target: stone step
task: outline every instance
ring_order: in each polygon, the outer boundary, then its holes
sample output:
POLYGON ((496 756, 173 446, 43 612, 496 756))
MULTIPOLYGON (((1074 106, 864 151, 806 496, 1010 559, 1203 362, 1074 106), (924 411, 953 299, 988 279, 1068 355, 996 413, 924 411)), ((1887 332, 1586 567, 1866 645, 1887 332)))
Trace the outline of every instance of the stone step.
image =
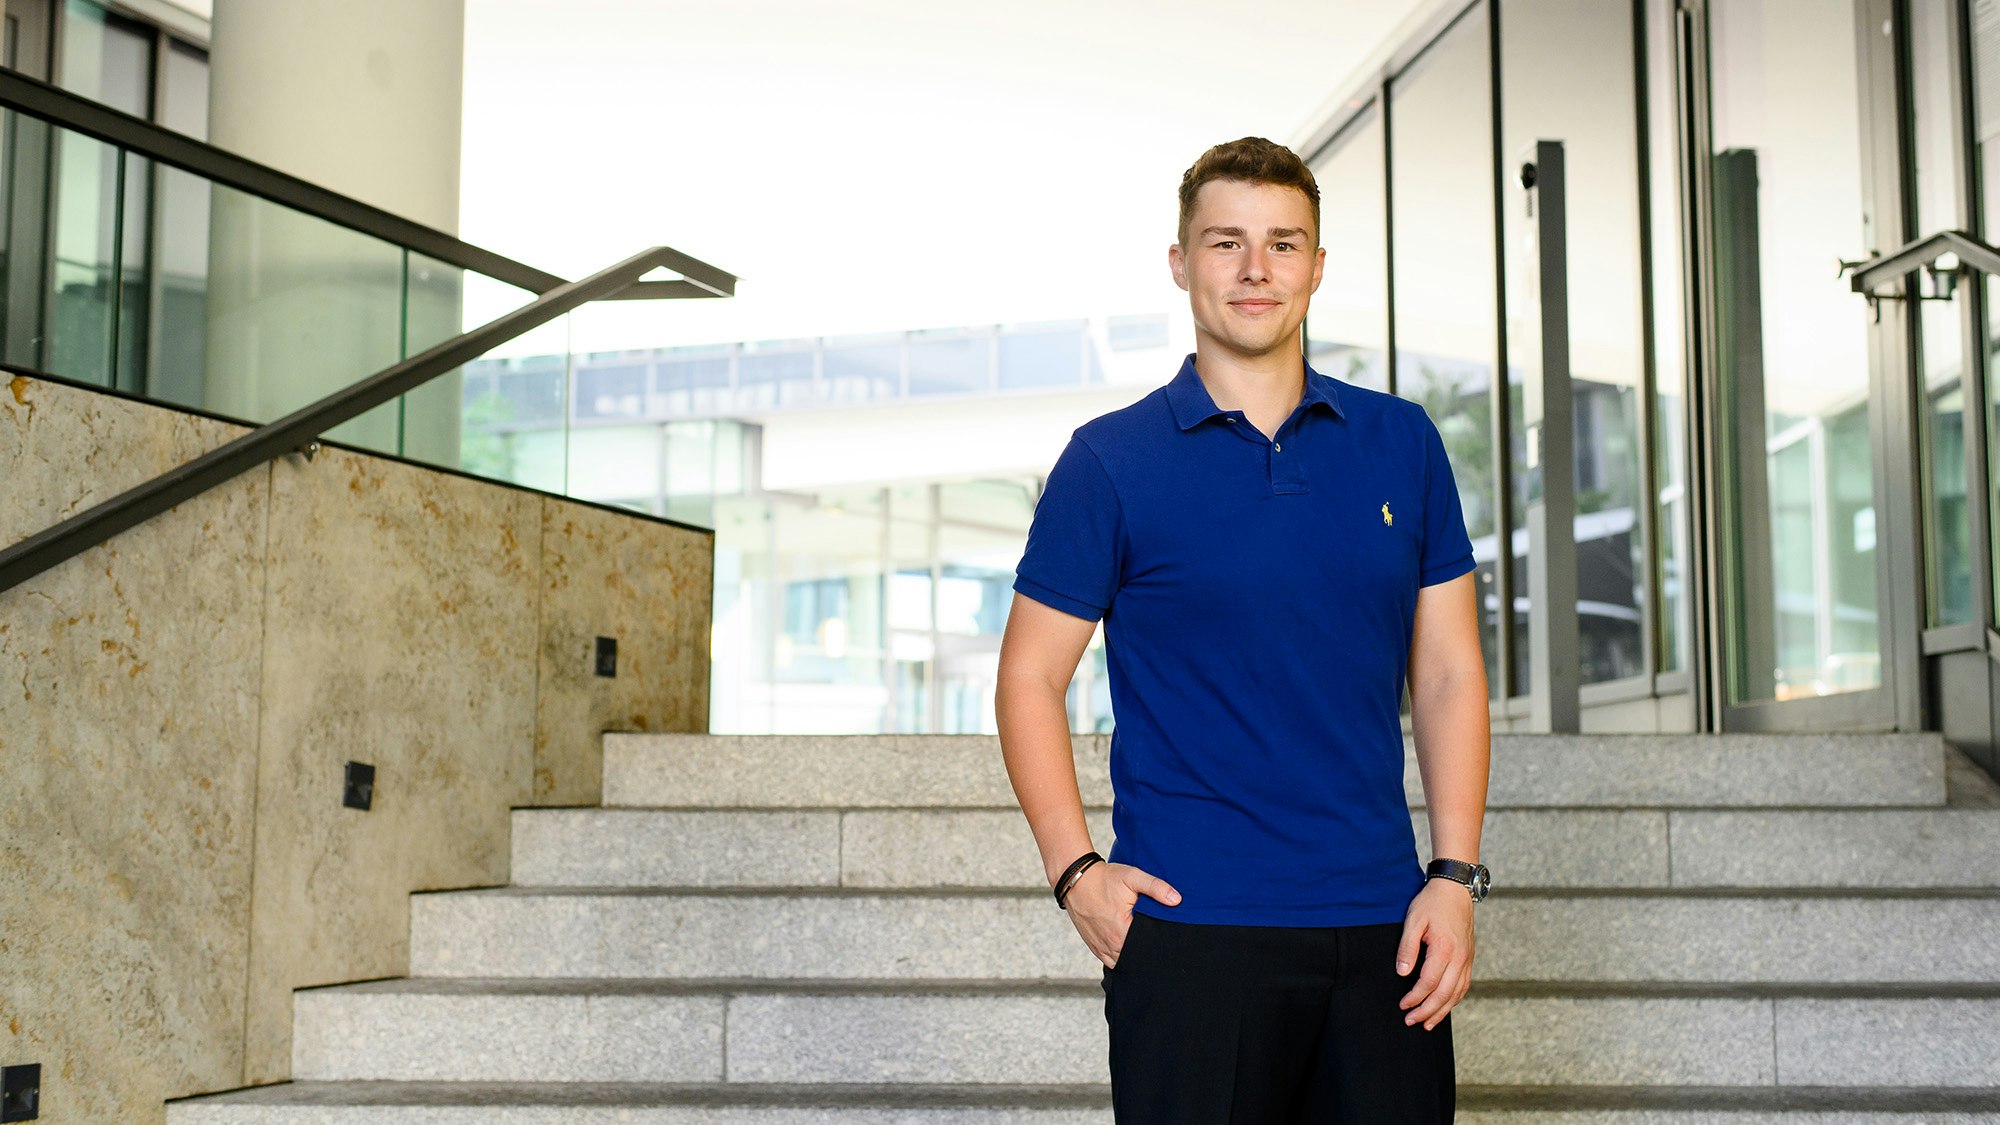
MULTIPOLYGON (((1085 1083, 1106 1081, 1107 1043, 1102 986, 1091 982, 507 981, 416 979, 307 990, 297 996, 292 1076, 302 1080, 422 1080, 613 1082, 923 1083, 1085 1083)), ((1478 986, 1451 1015, 1458 1079, 1465 1083, 1651 1086, 1883 1086, 2000 1087, 2000 1059, 1984 1046, 2000 1040, 2000 985, 1951 989, 1670 987, 1585 989, 1505 982, 1478 986)))
MULTIPOLYGON (((1092 979, 1103 969, 1044 891, 811 888, 507 889, 413 895, 411 973, 420 977, 700 977, 1092 979)), ((1482 976, 1495 980, 1743 982, 2000 982, 2000 893, 1940 889, 1923 891, 1517 891, 1496 895, 1479 908, 1477 938, 1482 976)))
MULTIPOLYGON (((523 809, 513 815, 512 881, 516 886, 627 887, 691 886, 954 887, 1035 888, 1047 881, 1026 822, 1018 808, 921 810, 523 809)), ((1502 809, 1488 812, 1481 839, 1482 858, 1504 890, 1531 887, 2000 887, 2000 864, 1975 862, 1975 856, 2000 856, 2000 809, 1742 810, 1630 809, 1502 809)), ((1094 808, 1085 815, 1093 842, 1107 855, 1113 840, 1110 809, 1094 808)), ((1428 815, 1419 809, 1411 814, 1420 857, 1430 856, 1428 815)))
MULTIPOLYGON (((169 1125, 592 1125, 1112 1125, 1109 1086, 1031 1087, 983 1084, 927 1086, 827 1085, 728 1083, 656 1084, 296 1082, 169 1103, 169 1125)), ((1455 1120, 1465 1125, 1748 1125, 1752 1122, 1822 1125, 1970 1125, 2000 1120, 2000 1091, 1912 1089, 1486 1087, 1462 1083, 1457 1089, 1455 1120)))
MULTIPOLYGON (((1947 800, 1945 742, 1936 734, 1816 734, 1560 735, 1493 735, 1488 807, 1936 807, 1947 800)), ((613 807, 710 808, 1008 808, 1016 805, 996 735, 737 735, 612 733, 605 736, 604 805, 613 807)), ((1079 783, 1085 805, 1110 806, 1109 734, 1073 735, 1079 783)), ((1412 744, 1406 737, 1404 785, 1411 805, 1424 802, 1412 744)))
POLYGON ((1109 1086, 878 1086, 724 1083, 544 1083, 502 1082, 295 1082, 178 1101, 168 1105, 167 1125, 621 1125, 1013 1125, 1112 1125, 1109 1086))

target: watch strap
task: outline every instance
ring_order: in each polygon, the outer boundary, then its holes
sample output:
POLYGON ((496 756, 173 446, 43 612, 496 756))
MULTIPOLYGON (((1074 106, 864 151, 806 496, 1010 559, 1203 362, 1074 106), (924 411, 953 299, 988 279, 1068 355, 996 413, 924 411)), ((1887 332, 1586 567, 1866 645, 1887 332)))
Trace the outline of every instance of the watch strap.
POLYGON ((1469 884, 1475 876, 1475 865, 1463 861, 1441 858, 1432 860, 1426 869, 1426 876, 1440 876, 1460 882, 1469 884))
POLYGON ((1432 860, 1426 869, 1426 879, 1439 877, 1451 879, 1466 886, 1475 903, 1483 901, 1490 886, 1490 875, 1484 866, 1457 860, 1440 858, 1432 860))

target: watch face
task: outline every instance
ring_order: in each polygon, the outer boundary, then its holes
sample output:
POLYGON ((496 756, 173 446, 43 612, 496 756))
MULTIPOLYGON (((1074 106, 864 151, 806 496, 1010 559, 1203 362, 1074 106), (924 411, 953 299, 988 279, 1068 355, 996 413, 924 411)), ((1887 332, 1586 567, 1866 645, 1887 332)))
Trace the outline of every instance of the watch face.
POLYGON ((1483 901, 1490 891, 1490 875, 1487 869, 1482 865, 1475 865, 1473 876, 1470 885, 1473 891, 1476 901, 1483 901))

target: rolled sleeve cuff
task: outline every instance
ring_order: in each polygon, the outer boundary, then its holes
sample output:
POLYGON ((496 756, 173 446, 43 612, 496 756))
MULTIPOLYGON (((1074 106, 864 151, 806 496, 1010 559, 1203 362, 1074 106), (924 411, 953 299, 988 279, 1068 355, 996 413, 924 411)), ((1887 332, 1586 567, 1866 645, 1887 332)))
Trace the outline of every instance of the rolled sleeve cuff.
POLYGON ((1055 609, 1089 621, 1097 621, 1103 617, 1107 607, 1098 606, 1065 595, 1024 576, 1017 575, 1013 585, 1013 589, 1055 609))
POLYGON ((1420 587, 1432 585, 1452 579, 1473 570, 1476 564, 1472 553, 1468 553, 1449 563, 1432 567, 1423 571, 1420 578, 1420 587))

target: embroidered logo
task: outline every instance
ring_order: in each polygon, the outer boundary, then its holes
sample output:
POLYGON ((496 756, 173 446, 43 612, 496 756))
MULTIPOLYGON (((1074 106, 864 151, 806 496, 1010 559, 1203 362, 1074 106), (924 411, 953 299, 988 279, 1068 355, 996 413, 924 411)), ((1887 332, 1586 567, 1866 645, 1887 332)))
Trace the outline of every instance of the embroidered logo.
POLYGON ((1383 521, 1385 525, 1393 525, 1393 518, 1388 504, 1385 502, 1381 509, 1383 521))

